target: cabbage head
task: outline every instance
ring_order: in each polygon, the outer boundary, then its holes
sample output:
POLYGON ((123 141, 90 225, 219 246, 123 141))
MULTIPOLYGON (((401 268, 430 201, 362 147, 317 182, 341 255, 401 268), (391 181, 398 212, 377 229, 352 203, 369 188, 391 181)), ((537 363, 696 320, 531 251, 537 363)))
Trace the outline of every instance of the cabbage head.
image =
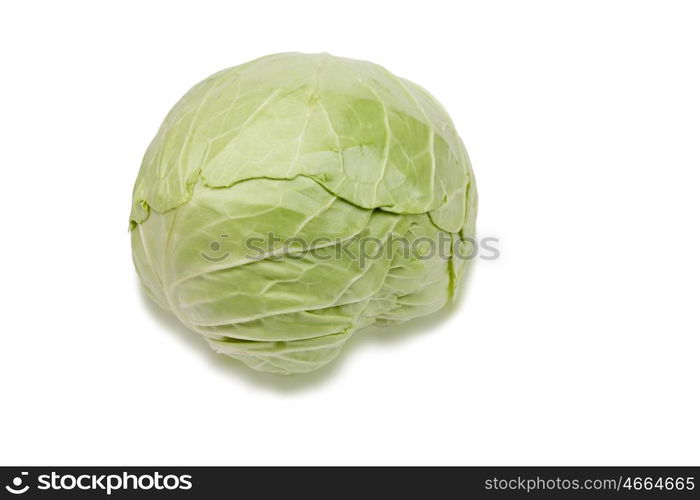
POLYGON ((170 111, 145 154, 133 192, 130 225, 133 258, 138 275, 149 296, 189 328, 202 335, 214 350, 238 359, 257 370, 286 374, 314 371, 336 357, 353 333, 370 325, 395 324, 438 311, 457 294, 469 260, 454 253, 472 244, 477 208, 476 185, 465 149, 445 109, 424 89, 372 63, 320 54, 287 53, 267 56, 214 74, 192 88, 170 111), (448 242, 448 253, 427 251, 441 237, 448 242), (416 243, 420 251, 405 251, 416 243))

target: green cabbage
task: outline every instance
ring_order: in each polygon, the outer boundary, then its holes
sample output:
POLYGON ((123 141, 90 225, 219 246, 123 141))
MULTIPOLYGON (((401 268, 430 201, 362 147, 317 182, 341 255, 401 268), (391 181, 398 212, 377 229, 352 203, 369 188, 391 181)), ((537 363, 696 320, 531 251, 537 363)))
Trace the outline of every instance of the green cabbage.
POLYGON ((193 87, 171 110, 147 150, 134 187, 130 223, 133 258, 138 275, 149 296, 188 327, 204 336, 216 351, 238 359, 257 370, 287 374, 313 371, 335 358, 353 333, 369 325, 398 323, 437 311, 456 295, 469 261, 453 254, 474 235, 477 201, 476 187, 466 151, 445 109, 424 89, 372 63, 320 54, 288 53, 267 56, 215 74, 193 87), (450 255, 415 255, 396 245, 384 245, 391 236, 400 236, 404 242, 435 240, 442 234, 453 244, 450 255), (372 258, 358 259, 365 238, 385 249, 372 258), (278 242, 293 238, 300 242, 296 253, 289 252, 278 242), (251 255, 251 240, 269 244, 260 255, 251 255), (348 252, 337 252, 341 244, 348 252))

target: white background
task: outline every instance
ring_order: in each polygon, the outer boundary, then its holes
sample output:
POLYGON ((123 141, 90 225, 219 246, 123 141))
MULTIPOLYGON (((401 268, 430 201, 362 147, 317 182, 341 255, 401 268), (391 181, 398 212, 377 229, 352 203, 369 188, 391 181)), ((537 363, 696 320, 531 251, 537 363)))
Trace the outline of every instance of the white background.
POLYGON ((385 2, 345 2, 51 2, 4 3, 0 10, 0 125, 2 172, 0 375, 0 464, 698 464, 700 460, 700 339, 700 96, 698 6, 690 2, 385 2), (397 329, 362 332, 353 339, 337 362, 312 375, 288 378, 259 374, 212 352, 197 335, 186 331, 145 301, 132 266, 127 228, 131 190, 144 151, 169 108, 192 85, 217 70, 280 51, 320 52, 371 60, 429 89, 449 110, 471 154, 480 192, 479 234, 500 238, 501 259, 477 262, 461 302, 447 312, 397 329))

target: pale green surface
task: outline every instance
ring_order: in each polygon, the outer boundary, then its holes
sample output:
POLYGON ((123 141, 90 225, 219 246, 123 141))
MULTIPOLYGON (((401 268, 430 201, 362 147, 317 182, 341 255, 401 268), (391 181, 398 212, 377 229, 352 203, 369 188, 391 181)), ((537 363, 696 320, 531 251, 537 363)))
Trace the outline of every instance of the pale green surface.
POLYGON ((150 296, 163 307, 172 311, 186 325, 204 336, 215 350, 239 359, 255 369, 285 374, 312 371, 333 359, 354 331, 374 323, 396 323, 435 312, 456 294, 468 262, 458 259, 408 259, 399 251, 364 263, 348 258, 322 260, 308 254, 301 260, 246 259, 245 240, 273 233, 282 239, 298 236, 309 242, 317 237, 344 238, 370 235, 384 240, 390 232, 410 238, 432 237, 442 230, 454 238, 474 235, 477 202, 476 187, 466 152, 445 110, 425 90, 371 63, 319 54, 275 54, 214 74, 190 90, 169 113, 145 155, 134 189, 131 222, 133 258, 139 275, 150 296), (211 262, 200 256, 217 240, 230 255, 220 262, 211 262))

